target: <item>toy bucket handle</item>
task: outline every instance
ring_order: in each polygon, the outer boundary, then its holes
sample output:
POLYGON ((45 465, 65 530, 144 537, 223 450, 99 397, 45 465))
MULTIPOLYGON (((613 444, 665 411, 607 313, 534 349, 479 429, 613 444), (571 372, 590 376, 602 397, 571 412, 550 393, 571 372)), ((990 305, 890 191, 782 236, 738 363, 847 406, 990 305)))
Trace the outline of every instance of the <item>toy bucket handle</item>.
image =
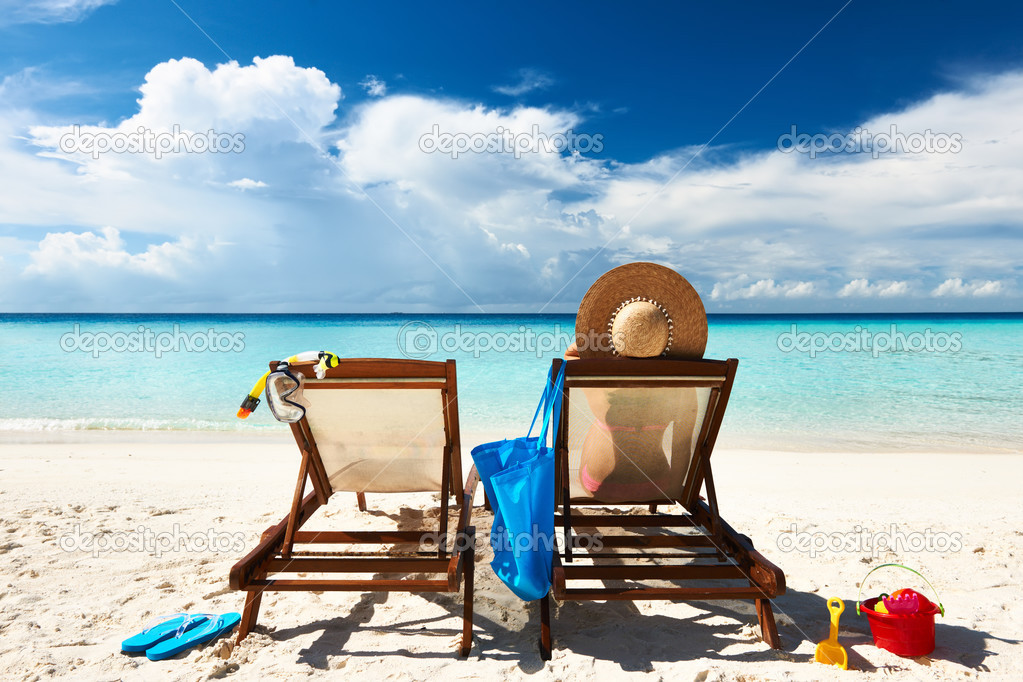
POLYGON ((862 594, 863 587, 866 583, 867 578, 875 571, 882 568, 891 567, 896 567, 904 569, 913 573, 920 577, 927 585, 939 600, 938 604, 942 617, 946 614, 938 594, 936 590, 930 582, 919 572, 913 569, 903 565, 895 563, 885 563, 875 567, 868 572, 861 582, 857 597, 856 608, 857 615, 861 615, 861 602, 860 598, 862 594))

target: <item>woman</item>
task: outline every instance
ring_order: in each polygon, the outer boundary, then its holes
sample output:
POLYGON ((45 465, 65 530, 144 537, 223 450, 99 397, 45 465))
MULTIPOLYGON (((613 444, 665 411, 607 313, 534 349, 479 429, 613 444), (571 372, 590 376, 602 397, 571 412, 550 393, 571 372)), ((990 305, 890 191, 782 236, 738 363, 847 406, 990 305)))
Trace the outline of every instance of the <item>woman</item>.
MULTIPOLYGON (((696 389, 672 387, 658 388, 581 388, 594 418, 582 444, 578 468, 579 495, 610 503, 654 501, 677 498, 692 455, 694 428, 700 410, 696 389), (666 443, 665 433, 672 426, 670 442, 666 443)), ((679 273, 652 263, 631 263, 611 270, 598 279, 584 297, 577 315, 576 340, 565 353, 566 360, 603 357, 692 359, 702 357, 707 339, 706 313, 696 291, 679 273)))

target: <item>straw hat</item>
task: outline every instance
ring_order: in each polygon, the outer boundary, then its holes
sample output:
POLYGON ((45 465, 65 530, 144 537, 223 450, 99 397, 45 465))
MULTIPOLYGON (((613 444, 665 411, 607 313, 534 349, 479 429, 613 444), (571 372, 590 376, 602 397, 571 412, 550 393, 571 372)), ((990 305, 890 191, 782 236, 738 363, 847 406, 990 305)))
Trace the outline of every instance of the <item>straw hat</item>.
POLYGON ((705 309, 697 292, 685 278, 669 268, 649 262, 638 262, 623 265, 606 272, 589 289, 582 299, 576 319, 576 342, 580 358, 619 356, 691 359, 702 357, 706 347, 708 331, 705 309))

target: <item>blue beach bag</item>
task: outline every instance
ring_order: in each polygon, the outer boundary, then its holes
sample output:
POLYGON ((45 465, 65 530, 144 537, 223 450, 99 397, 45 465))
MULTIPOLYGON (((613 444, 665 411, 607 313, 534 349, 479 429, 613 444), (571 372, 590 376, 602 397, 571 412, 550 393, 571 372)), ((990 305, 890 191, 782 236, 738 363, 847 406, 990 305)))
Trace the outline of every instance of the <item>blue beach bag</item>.
POLYGON ((483 444, 474 448, 471 454, 494 514, 491 541, 495 557, 491 565, 497 576, 521 599, 528 601, 542 598, 550 590, 554 543, 554 507, 555 463, 554 448, 546 446, 549 427, 553 420, 552 445, 557 436, 566 364, 562 362, 557 378, 552 381, 552 371, 548 372, 546 387, 526 437, 483 444), (541 411, 544 415, 538 437, 530 437, 541 411))

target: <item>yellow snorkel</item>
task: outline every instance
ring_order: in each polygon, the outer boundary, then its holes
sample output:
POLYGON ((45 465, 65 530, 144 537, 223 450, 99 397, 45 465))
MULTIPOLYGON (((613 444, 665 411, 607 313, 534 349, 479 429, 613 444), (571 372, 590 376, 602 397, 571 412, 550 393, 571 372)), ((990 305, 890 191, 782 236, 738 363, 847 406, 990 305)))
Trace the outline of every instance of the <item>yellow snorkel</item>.
MULTIPOLYGON (((325 351, 308 351, 291 356, 283 361, 289 364, 318 360, 315 372, 317 377, 322 379, 328 369, 339 365, 340 357, 336 354, 325 351)), ((238 418, 245 419, 255 410, 260 401, 259 397, 265 389, 267 377, 270 373, 269 369, 257 381, 250 392, 245 397, 237 414, 238 418)))

